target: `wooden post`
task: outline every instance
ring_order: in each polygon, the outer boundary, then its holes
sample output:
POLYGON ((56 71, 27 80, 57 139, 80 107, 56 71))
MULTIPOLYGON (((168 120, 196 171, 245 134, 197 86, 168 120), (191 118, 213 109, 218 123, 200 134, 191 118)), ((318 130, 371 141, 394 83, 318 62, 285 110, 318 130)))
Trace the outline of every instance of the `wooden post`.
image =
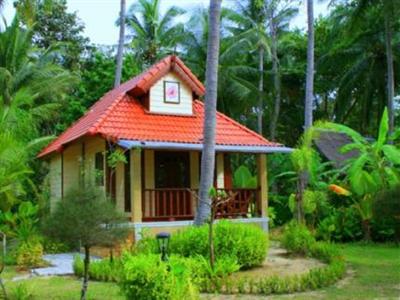
MULTIPOLYGON (((199 152, 195 152, 193 151, 191 152, 190 153, 190 188, 193 190, 198 190, 200 178, 199 179, 200 174, 199 165, 199 152)), ((196 200, 192 195, 192 211, 194 215, 197 207, 196 203, 197 204, 196 200)))
POLYGON ((130 171, 131 177, 131 216, 132 222, 142 222, 142 184, 141 159, 141 155, 142 149, 130 149, 131 161, 131 173, 130 171))
POLYGON ((257 169, 258 181, 258 185, 260 192, 260 196, 259 194, 261 205, 261 214, 262 218, 267 216, 268 202, 268 188, 267 167, 267 159, 266 154, 257 154, 257 169))
POLYGON ((125 178, 125 167, 123 162, 118 162, 115 170, 116 190, 116 206, 119 211, 124 212, 125 210, 125 182, 124 184, 125 178))
POLYGON ((217 188, 223 189, 224 187, 224 154, 222 153, 217 153, 216 158, 216 177, 217 175, 216 182, 217 188))
MULTIPOLYGON (((145 189, 154 189, 155 187, 155 170, 154 163, 155 165, 154 156, 154 150, 144 150, 144 185, 145 189)), ((144 215, 146 216, 150 215, 154 215, 154 209, 155 205, 154 203, 155 199, 154 198, 154 194, 147 193, 149 194, 145 195, 145 207, 143 208, 145 213, 144 215), (149 211, 151 206, 153 211, 149 211), (152 202, 152 205, 150 205, 150 202, 152 202)))

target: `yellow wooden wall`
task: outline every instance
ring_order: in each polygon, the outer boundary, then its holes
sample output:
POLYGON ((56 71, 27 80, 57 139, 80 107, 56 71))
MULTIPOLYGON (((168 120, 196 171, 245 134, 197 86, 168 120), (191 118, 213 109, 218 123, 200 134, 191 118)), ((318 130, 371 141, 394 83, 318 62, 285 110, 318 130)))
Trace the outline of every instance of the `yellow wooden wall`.
POLYGON ((64 196, 72 189, 77 188, 79 184, 80 174, 82 170, 81 167, 82 158, 81 157, 82 147, 81 143, 77 143, 70 145, 64 149, 63 154, 63 180, 62 178, 63 186, 64 196))
POLYGON ((53 155, 50 159, 50 187, 51 203, 61 198, 66 195, 70 189, 77 188, 83 178, 85 182, 94 181, 95 159, 95 154, 98 152, 105 152, 105 142, 103 139, 96 137, 87 137, 89 138, 82 139, 66 147, 62 153, 53 155), (83 149, 85 154, 82 157, 83 149), (63 190, 64 195, 61 194, 63 190), (63 175, 61 172, 63 169, 63 175))
POLYGON ((50 209, 54 209, 55 206, 57 201, 59 201, 62 197, 62 182, 61 178, 62 164, 62 155, 59 153, 57 153, 50 158, 49 172, 50 196, 50 209))
MULTIPOLYGON (((84 170, 85 182, 88 183, 93 183, 95 179, 95 155, 99 152, 103 152, 104 156, 104 172, 106 168, 106 152, 105 154, 106 149, 105 144, 106 146, 106 141, 98 137, 87 137, 80 142, 80 144, 84 143, 84 152, 85 152, 84 156, 85 162, 84 161, 85 166, 84 170)), ((103 185, 102 189, 104 190, 105 188, 103 185)), ((105 178, 105 172, 104 174, 104 180, 105 178)), ((81 155, 81 153, 78 154, 81 155)), ((65 158, 64 161, 65 164, 65 158)))

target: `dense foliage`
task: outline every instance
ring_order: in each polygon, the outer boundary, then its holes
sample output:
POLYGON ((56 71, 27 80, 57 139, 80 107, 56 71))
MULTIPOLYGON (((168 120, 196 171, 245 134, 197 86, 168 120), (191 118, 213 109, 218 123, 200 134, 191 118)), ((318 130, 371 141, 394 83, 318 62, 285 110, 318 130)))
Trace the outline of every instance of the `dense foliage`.
POLYGON ((315 244, 315 239, 311 233, 305 225, 292 221, 285 227, 285 231, 281 241, 283 246, 288 250, 293 253, 302 254, 304 255, 308 253, 309 249, 315 244))
POLYGON ((142 255, 137 256, 131 256, 125 259, 123 272, 123 276, 121 280, 121 288, 127 299, 180 299, 184 298, 191 299, 198 299, 196 287, 191 283, 190 273, 190 269, 186 268, 179 260, 172 260, 169 270, 167 264, 161 262, 158 255, 142 255))
MULTIPOLYGON (((371 238, 378 241, 398 239, 399 225, 396 209, 381 211, 384 206, 397 207, 391 199, 399 180, 399 128, 391 128, 390 124, 399 124, 399 40, 398 4, 395 0, 381 1, 363 0, 333 1, 326 16, 320 17, 314 22, 316 67, 315 72, 314 119, 318 121, 313 134, 303 134, 304 93, 307 37, 304 31, 289 26, 298 12, 300 2, 284 0, 225 2, 221 16, 221 43, 219 56, 218 109, 251 129, 261 131, 265 137, 297 148, 290 159, 285 155, 270 155, 268 163, 270 192, 268 214, 278 226, 286 223, 297 213, 299 178, 307 172, 310 176, 301 196, 305 224, 314 230, 318 239, 334 241, 350 241, 371 238), (341 151, 357 150, 360 155, 340 166, 330 164, 314 146, 316 129, 344 132, 353 141, 341 151), (329 189, 332 184, 349 191, 350 195, 338 194, 329 189), (393 84, 395 106, 389 103, 391 77, 393 84), (390 76, 390 64, 395 73, 390 76), (264 89, 259 90, 260 81, 264 89)), ((83 35, 84 25, 77 15, 67 11, 66 0, 16 0, 16 17, 8 24, 0 23, 0 228, 11 239, 14 252, 10 261, 15 261, 17 247, 30 248, 25 243, 40 243, 45 250, 66 249, 63 245, 52 245, 41 238, 38 230, 39 218, 49 213, 47 165, 34 158, 41 147, 81 116, 106 92, 113 87, 115 63, 115 47, 94 45, 83 35)), ((204 81, 208 31, 208 11, 200 8, 186 11, 177 7, 169 7, 163 12, 159 0, 140 0, 129 9, 126 20, 127 31, 122 78, 126 80, 136 75, 156 60, 170 53, 177 53, 200 79, 204 81)), ((230 155, 235 187, 254 187, 256 183, 254 156, 230 155)))
MULTIPOLYGON (((251 225, 235 223, 231 223, 227 221, 220 221, 215 226, 214 244, 216 257, 232 257, 236 259, 241 268, 250 268, 261 264, 264 260, 267 254, 268 242, 266 235, 261 229, 251 225)), ((207 258, 209 254, 208 235, 208 226, 204 225, 199 227, 190 227, 179 232, 173 235, 170 242, 170 249, 171 253, 179 254, 186 257, 196 255, 200 255, 207 258)))

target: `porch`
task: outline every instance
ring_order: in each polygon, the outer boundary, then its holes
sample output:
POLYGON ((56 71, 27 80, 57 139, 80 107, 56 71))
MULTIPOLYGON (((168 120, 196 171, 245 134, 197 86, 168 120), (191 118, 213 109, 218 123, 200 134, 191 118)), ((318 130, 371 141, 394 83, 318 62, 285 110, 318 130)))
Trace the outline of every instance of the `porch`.
MULTIPOLYGON (((127 163, 118 165, 115 174, 115 187, 114 195, 118 208, 126 213, 134 227, 159 227, 154 224, 166 226, 177 226, 189 224, 194 218, 198 204, 198 193, 200 177, 200 167, 201 151, 157 149, 132 149, 125 151, 127 163)), ((218 207, 216 215, 216 219, 262 219, 265 224, 268 199, 267 186, 266 153, 255 153, 257 164, 257 186, 253 188, 238 188, 233 186, 232 173, 229 158, 230 152, 217 152, 215 160, 215 173, 214 186, 219 191, 224 191, 231 199, 218 207)))
MULTIPOLYGON (((143 191, 142 204, 142 222, 167 221, 193 220, 198 203, 198 190, 187 188, 160 188, 158 189, 146 189, 143 191)), ((222 188, 218 188, 218 192, 225 192, 227 196, 230 200, 218 206, 216 213, 216 219, 227 218, 236 218, 261 217, 261 205, 259 189, 232 188, 228 189, 222 188)))

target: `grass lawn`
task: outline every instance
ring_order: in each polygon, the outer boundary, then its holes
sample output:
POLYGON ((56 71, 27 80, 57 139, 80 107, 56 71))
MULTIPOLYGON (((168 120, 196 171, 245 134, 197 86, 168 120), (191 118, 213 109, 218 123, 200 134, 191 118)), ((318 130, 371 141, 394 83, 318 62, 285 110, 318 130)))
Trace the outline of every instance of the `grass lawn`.
MULTIPOLYGON (((306 293, 300 293, 296 295, 295 299, 387 299, 400 299, 400 247, 396 246, 384 245, 345 244, 340 246, 347 262, 347 267, 349 275, 344 279, 333 286, 318 291, 306 293)), ((272 299, 287 299, 289 296, 277 296, 272 299)))
MULTIPOLYGON (((333 299, 400 299, 400 247, 388 245, 375 245, 347 244, 340 246, 348 264, 348 270, 350 274, 344 279, 335 285, 321 290, 293 295, 281 295, 272 297, 268 297, 268 299, 333 299)), ((6 286, 9 291, 15 289, 17 285, 23 284, 26 288, 34 297, 33 299, 79 299, 79 294, 81 282, 73 278, 68 278, 56 277, 54 278, 37 278, 16 282, 7 282, 6 286)), ((88 296, 89 299, 125 299, 119 293, 119 289, 116 284, 108 283, 90 282, 88 296)), ((211 297, 205 296, 205 299, 260 299, 260 296, 219 296, 211 297)), ((6 269, 4 278, 10 278, 10 274, 15 275, 15 270, 10 267, 6 269)))

